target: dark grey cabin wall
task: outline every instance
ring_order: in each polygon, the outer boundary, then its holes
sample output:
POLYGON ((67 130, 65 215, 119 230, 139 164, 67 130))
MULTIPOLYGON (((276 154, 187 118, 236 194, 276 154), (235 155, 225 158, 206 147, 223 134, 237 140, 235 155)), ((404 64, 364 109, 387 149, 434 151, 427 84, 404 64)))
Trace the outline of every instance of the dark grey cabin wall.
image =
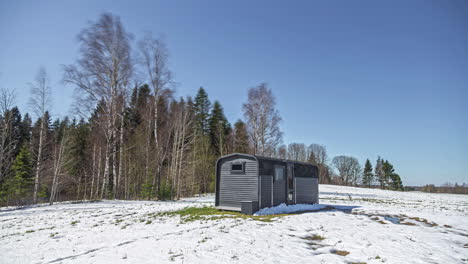
POLYGON ((219 202, 218 206, 223 207, 231 207, 233 210, 236 209, 240 211, 242 201, 258 201, 258 164, 256 160, 245 157, 233 156, 221 160, 222 163, 220 167, 219 182, 219 202), (245 162, 245 174, 231 174, 231 164, 234 162, 245 162))
MULTIPOLYGON (((287 180, 281 181, 274 181, 275 168, 279 166, 283 167, 286 173, 287 164, 286 162, 280 160, 264 159, 260 158, 260 174, 263 176, 267 176, 274 180, 273 185, 269 187, 270 189, 269 195, 271 195, 271 190, 273 193, 272 202, 268 203, 263 203, 262 207, 269 207, 278 205, 286 202, 286 186, 287 180)), ((265 188, 261 188, 261 194, 262 200, 266 201, 267 197, 263 197, 262 190, 265 194, 266 192, 265 188)), ((284 176, 286 180, 286 174, 284 176)))
POLYGON ((286 203, 286 181, 284 180, 282 181, 275 181, 273 185, 273 204, 274 206, 278 205, 282 203, 286 203))
POLYGON ((273 188, 272 189, 273 180, 273 176, 267 175, 263 175, 261 176, 260 177, 260 199, 259 208, 271 207, 273 203, 273 196, 272 192, 273 188))
POLYGON ((302 203, 318 203, 318 178, 307 178, 297 177, 296 179, 295 177, 296 194, 295 192, 296 199, 295 203, 299 204, 302 203))

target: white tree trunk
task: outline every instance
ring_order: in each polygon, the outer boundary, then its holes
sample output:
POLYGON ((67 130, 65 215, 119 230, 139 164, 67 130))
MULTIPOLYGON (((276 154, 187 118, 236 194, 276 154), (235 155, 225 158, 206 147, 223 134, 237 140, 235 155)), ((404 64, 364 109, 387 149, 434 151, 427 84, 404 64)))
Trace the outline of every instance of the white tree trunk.
POLYGON ((33 203, 36 204, 37 202, 38 193, 39 189, 39 181, 41 168, 42 160, 42 152, 44 136, 43 137, 44 132, 45 122, 45 116, 42 116, 41 124, 40 128, 39 137, 38 156, 37 155, 36 169, 34 185, 33 203))

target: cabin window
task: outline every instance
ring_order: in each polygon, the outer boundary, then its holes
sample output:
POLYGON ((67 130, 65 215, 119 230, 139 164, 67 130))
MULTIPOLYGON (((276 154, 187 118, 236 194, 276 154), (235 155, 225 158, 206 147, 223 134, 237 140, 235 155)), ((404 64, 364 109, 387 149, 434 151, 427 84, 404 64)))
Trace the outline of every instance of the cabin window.
POLYGON ((285 179, 285 173, 284 166, 275 166, 274 175, 274 179, 275 183, 277 181, 284 181, 285 179))
POLYGON ((244 174, 245 172, 245 163, 232 163, 231 166, 231 173, 236 174, 244 174))
POLYGON ((314 167, 302 164, 295 164, 294 169, 294 176, 297 177, 301 177, 312 178, 312 177, 316 178, 317 176, 316 169, 315 171, 314 167))

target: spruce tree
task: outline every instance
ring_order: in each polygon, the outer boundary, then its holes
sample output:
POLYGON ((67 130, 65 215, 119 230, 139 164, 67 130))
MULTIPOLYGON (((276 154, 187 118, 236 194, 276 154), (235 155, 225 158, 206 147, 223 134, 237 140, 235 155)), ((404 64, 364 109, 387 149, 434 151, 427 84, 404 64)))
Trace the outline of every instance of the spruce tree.
POLYGON ((385 188, 385 182, 386 184, 385 178, 385 174, 382 167, 383 165, 383 161, 380 156, 379 156, 376 162, 375 169, 374 167, 375 172, 375 176, 380 185, 380 188, 383 189, 385 188))
POLYGON ((399 175, 395 173, 394 172, 391 176, 392 181, 391 186, 392 184, 392 189, 395 190, 399 191, 403 191, 404 189, 401 179, 399 175))
POLYGON ((216 156, 224 155, 225 153, 227 137, 230 131, 230 125, 225 117, 223 109, 221 105, 218 101, 214 101, 213 108, 210 116, 209 123, 209 133, 212 146, 214 152, 216 156))
POLYGON ((32 164, 31 153, 28 144, 23 144, 18 155, 16 157, 12 167, 13 176, 6 180, 4 185, 3 198, 7 201, 14 201, 18 206, 21 202, 21 199, 27 195, 29 190, 32 185, 32 164))
POLYGON ((234 124, 234 140, 233 144, 234 144, 233 148, 233 152, 238 153, 245 153, 250 154, 251 152, 249 144, 249 140, 248 133, 246 125, 243 121, 239 120, 234 124))
POLYGON ((28 113, 26 113, 23 117, 20 127, 20 134, 19 145, 21 146, 24 144, 29 144, 31 139, 32 120, 28 113))
POLYGON ((207 135, 209 132, 209 126, 210 114, 211 104, 208 98, 208 94, 206 92, 203 88, 204 87, 200 87, 194 101, 194 110, 196 125, 196 127, 202 134, 207 135))
MULTIPOLYGON (((89 125, 82 119, 77 123, 74 121, 75 124, 71 125, 68 131, 67 150, 65 156, 66 161, 65 169, 70 176, 72 181, 75 185, 73 189, 76 191, 77 199, 79 199, 78 194, 79 189, 78 187, 81 183, 83 176, 86 175, 86 172, 91 151, 89 148, 89 142, 90 132, 89 125)), ((61 140, 65 129, 67 129, 67 122, 63 121, 59 130, 56 136, 56 144, 60 144, 60 140, 61 140)))
POLYGON ((370 159, 367 159, 364 167, 362 179, 362 184, 368 187, 370 187, 373 181, 374 175, 372 166, 369 160, 370 159))
POLYGON ((394 169, 392 164, 387 161, 389 160, 386 160, 382 162, 382 170, 384 175, 383 179, 386 187, 391 187, 392 176, 394 173, 394 169))

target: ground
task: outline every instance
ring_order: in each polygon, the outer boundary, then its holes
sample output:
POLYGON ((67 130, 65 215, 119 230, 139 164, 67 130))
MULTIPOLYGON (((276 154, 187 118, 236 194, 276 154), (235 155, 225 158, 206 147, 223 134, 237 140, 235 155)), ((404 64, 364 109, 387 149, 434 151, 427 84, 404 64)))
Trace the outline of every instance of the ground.
POLYGON ((468 263, 468 195, 432 194, 413 192, 398 192, 328 185, 320 185, 320 207, 301 208, 300 212, 275 216, 259 216, 249 217, 227 212, 218 213, 212 209, 214 199, 212 195, 186 199, 174 202, 136 201, 106 201, 82 203, 62 203, 51 206, 46 205, 22 209, 0 208, 0 263, 232 263, 468 263))

